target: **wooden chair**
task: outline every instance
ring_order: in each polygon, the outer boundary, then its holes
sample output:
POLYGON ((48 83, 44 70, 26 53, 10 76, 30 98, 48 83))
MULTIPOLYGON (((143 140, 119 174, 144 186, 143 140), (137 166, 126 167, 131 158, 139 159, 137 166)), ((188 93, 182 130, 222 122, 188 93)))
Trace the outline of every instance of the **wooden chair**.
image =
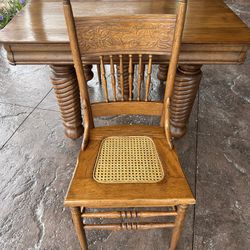
POLYGON ((75 228, 82 249, 87 249, 85 229, 130 230, 159 228, 173 228, 172 236, 169 249, 175 249, 180 235, 187 206, 196 203, 182 170, 175 150, 172 145, 169 122, 170 114, 169 110, 170 100, 172 94, 186 10, 186 1, 179 0, 177 14, 88 17, 73 17, 72 8, 69 0, 64 0, 64 10, 70 41, 71 49, 79 85, 84 116, 84 133, 82 147, 79 154, 75 171, 64 204, 70 207, 75 228), (111 116, 120 114, 161 116, 160 126, 134 125, 125 125, 100 127, 95 128, 93 118, 103 116, 111 116), (157 56, 163 56, 170 60, 164 99, 160 101, 153 101, 149 100, 152 64, 157 62, 157 56), (89 60, 100 60, 102 83, 105 98, 104 102, 90 103, 87 84, 84 74, 82 65, 89 60), (124 99, 124 78, 122 70, 125 64, 129 65, 129 100, 124 99), (82 223, 84 218, 120 219, 120 223, 92 224, 82 223), (152 218, 155 217, 175 218, 174 222, 161 222, 149 223, 138 221, 138 218, 152 218), (120 66, 120 72, 119 76, 121 92, 120 97, 116 90, 117 81, 114 68, 115 64, 120 66), (105 64, 110 65, 110 72, 112 95, 108 91, 108 83, 106 77, 105 64), (145 86, 142 85, 143 65, 146 65, 145 86), (88 212, 86 208, 100 208, 102 212, 88 212), (139 66, 136 72, 132 69, 135 64, 139 66), (135 75, 138 70, 138 77, 136 81, 135 75), (155 211, 145 209, 153 207, 155 211), (156 208, 167 208, 163 211, 156 208))

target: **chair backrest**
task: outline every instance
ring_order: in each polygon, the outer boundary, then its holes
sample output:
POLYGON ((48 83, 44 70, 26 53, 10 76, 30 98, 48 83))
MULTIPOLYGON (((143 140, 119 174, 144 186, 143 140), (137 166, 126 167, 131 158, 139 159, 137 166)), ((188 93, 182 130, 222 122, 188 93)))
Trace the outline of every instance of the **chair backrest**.
POLYGON ((177 13, 171 14, 158 14, 119 16, 74 17, 70 0, 64 0, 64 11, 70 42, 72 54, 77 76, 84 113, 84 127, 85 127, 83 148, 86 147, 89 135, 89 129, 94 126, 93 117, 102 116, 108 116, 121 114, 156 115, 161 116, 161 126, 164 126, 167 140, 172 149, 170 130, 170 113, 169 108, 171 95, 172 95, 177 65, 186 10, 186 0, 179 0, 178 3, 177 13), (152 66, 155 56, 163 56, 170 58, 164 98, 161 102, 149 101, 149 94, 151 79, 152 66), (100 64, 102 84, 105 98, 104 102, 94 103, 91 104, 88 92, 87 83, 84 75, 83 66, 84 58, 98 58, 100 64), (124 78, 123 69, 124 65, 128 65, 128 78, 129 98, 125 101, 124 94, 124 78), (108 92, 108 84, 106 79, 105 64, 110 64, 110 74, 112 90, 112 100, 108 92), (119 81, 121 92, 121 98, 118 98, 116 91, 116 80, 114 64, 119 66, 119 81), (145 93, 142 93, 142 82, 144 66, 147 64, 145 88, 145 93), (134 81, 134 65, 138 64, 138 76, 136 81, 134 81), (136 98, 132 98, 133 84, 137 85, 137 91, 136 98))

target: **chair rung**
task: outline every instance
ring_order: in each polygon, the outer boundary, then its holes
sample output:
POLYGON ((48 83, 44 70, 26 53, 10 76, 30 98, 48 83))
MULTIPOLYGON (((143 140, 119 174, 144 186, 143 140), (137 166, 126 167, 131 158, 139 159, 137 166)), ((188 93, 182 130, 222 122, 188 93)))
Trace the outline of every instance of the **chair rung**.
POLYGON ((138 211, 140 212, 134 211, 113 211, 111 212, 106 212, 88 213, 83 213, 81 216, 81 217, 86 218, 126 218, 148 218, 152 217, 171 216, 176 216, 178 212, 174 211, 138 211))
POLYGON ((95 229, 112 230, 138 230, 149 229, 166 228, 170 228, 174 227, 174 223, 121 223, 117 224, 88 224, 84 225, 84 229, 95 229))

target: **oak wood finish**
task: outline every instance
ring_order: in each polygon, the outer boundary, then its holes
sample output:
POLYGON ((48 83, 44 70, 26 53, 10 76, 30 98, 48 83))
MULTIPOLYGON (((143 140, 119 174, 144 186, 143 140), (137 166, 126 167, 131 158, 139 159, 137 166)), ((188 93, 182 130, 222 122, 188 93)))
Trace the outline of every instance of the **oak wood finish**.
MULTIPOLYGON (((88 56, 92 57, 99 57, 102 82, 105 96, 105 101, 109 102, 108 92, 104 62, 104 56, 109 56, 116 57, 119 62, 119 67, 121 94, 121 100, 124 101, 124 76, 123 74, 124 60, 128 60, 130 67, 130 71, 132 71, 133 59, 133 54, 137 55, 139 59, 139 67, 142 63, 141 59, 148 56, 145 100, 147 103, 151 79, 152 63, 152 59, 153 55, 162 55, 170 57, 167 79, 167 85, 165 89, 163 112, 161 116, 161 125, 164 126, 168 145, 172 148, 170 129, 170 115, 169 108, 170 99, 172 95, 174 82, 179 55, 186 11, 186 5, 185 1, 179 1, 176 14, 152 15, 112 16, 90 17, 81 17, 73 16, 72 7, 69 1, 64 1, 64 10, 67 27, 70 39, 70 45, 78 79, 82 102, 87 104, 84 110, 89 120, 85 121, 88 130, 90 128, 89 123, 93 124, 91 105, 89 105, 89 100, 86 79, 82 67, 84 58, 88 56)), ((87 145, 89 130, 84 134, 83 149, 87 145)))
POLYGON ((177 214, 177 212, 175 211, 171 212, 167 211, 115 211, 113 212, 104 212, 86 213, 82 213, 81 217, 86 218, 113 218, 111 219, 118 218, 124 219, 133 218, 145 218, 167 216, 176 216, 177 214))
POLYGON ((150 55, 149 58, 147 71, 146 86, 145 101, 147 102, 149 97, 149 93, 151 80, 152 66, 152 55, 150 55))
MULTIPOLYGON (((85 129, 83 137, 82 148, 83 150, 87 147, 89 139, 90 129, 94 127, 93 120, 90 106, 90 102, 88 92, 88 87, 86 83, 87 81, 84 72, 84 67, 82 62, 81 57, 79 46, 77 38, 77 33, 75 27, 75 22, 73 22, 74 17, 73 16, 72 7, 70 3, 70 1, 64 1, 64 13, 66 21, 68 33, 70 38, 70 45, 77 77, 78 81, 78 84, 80 92, 80 98, 83 105, 84 115, 84 125, 85 129)), ((102 66, 101 69, 102 71, 102 66)))
POLYGON ((156 15, 147 15, 121 16, 123 15, 115 16, 87 17, 75 17, 75 23, 77 36, 79 40, 79 49, 82 56, 86 57, 87 55, 96 56, 117 53, 113 51, 119 51, 120 54, 146 54, 149 50, 151 54, 170 55, 173 41, 173 33, 175 25, 176 15, 172 14, 156 15), (127 43, 128 39, 131 43, 127 43), (138 41, 138 34, 140 38, 138 41), (166 32, 162 32, 163 29, 166 32))
POLYGON ((98 127, 90 130, 90 136, 88 145, 85 150, 81 150, 77 160, 77 164, 68 193, 65 200, 65 206, 76 206, 96 208, 104 208, 108 207, 112 208, 147 207, 158 207, 175 206, 181 204, 194 204, 195 200, 191 192, 184 175, 175 149, 170 149, 167 143, 164 129, 158 126, 149 126, 137 125, 136 127, 128 125, 124 126, 102 127, 98 127), (165 174, 164 179, 158 183, 148 184, 104 184, 96 182, 93 178, 93 170, 100 145, 103 139, 109 136, 121 136, 123 135, 148 136, 152 138, 154 142, 162 164, 165 174))
POLYGON ((161 124, 163 124, 165 129, 165 132, 169 147, 172 148, 171 136, 170 125, 170 102, 173 92, 175 78, 176 72, 179 56, 181 42, 185 19, 186 13, 186 6, 185 1, 179 3, 177 12, 177 16, 175 32, 173 40, 172 51, 170 59, 167 77, 165 92, 164 99, 164 105, 165 107, 163 111, 164 116, 161 117, 161 124))
POLYGON ((113 60, 113 56, 111 55, 110 55, 110 69, 111 79, 113 94, 114 101, 118 100, 117 99, 116 84, 115 69, 113 60))
POLYGON ((117 71, 118 89, 120 93, 123 85, 123 98, 124 100, 128 100, 129 98, 129 66, 128 64, 124 64, 122 69, 121 69, 119 64, 117 64, 116 69, 117 67, 117 71), (121 83, 121 80, 123 80, 123 83, 121 83))
POLYGON ((117 132, 117 128, 121 129, 120 130, 119 135, 122 136, 135 136, 137 135, 139 130, 145 135, 143 136, 151 136, 155 138, 161 139, 165 139, 165 135, 163 132, 163 128, 158 126, 152 126, 136 125, 130 126, 122 125, 117 126, 102 127, 98 127, 98 129, 91 130, 90 136, 90 140, 101 140, 105 138, 105 136, 108 137, 113 135, 117 132))
MULTIPOLYGON (((222 0, 190 0, 187 12, 186 24, 184 30, 180 59, 180 63, 202 64, 213 63, 239 63, 244 61, 244 57, 248 46, 250 42, 250 33, 249 29, 226 5, 222 0), (231 35, 237 33, 237 37, 231 35)), ((15 17, 4 29, 0 31, 0 41, 5 44, 10 62, 18 64, 38 63, 55 64, 72 64, 72 58, 63 13, 62 5, 60 0, 31 0, 21 13, 15 17)), ((77 15, 91 16, 110 15, 154 14, 174 13, 175 8, 175 0, 163 1, 165 0, 139 1, 129 1, 130 8, 127 8, 127 2, 117 1, 112 1, 90 0, 86 1, 76 0, 74 4, 74 10, 77 15)))
POLYGON ((202 75, 201 69, 202 65, 180 65, 177 70, 176 75, 174 88, 174 92, 173 96, 171 100, 170 110, 171 116, 170 115, 171 132, 175 138, 179 138, 183 136, 186 132, 186 128, 191 111, 194 103, 201 79, 202 75))
MULTIPOLYGON (((180 166, 179 160, 175 150, 171 150, 166 142, 164 129, 158 126, 128 126, 101 127, 92 129, 88 146, 84 151, 81 151, 78 157, 76 169, 67 195, 65 201, 65 206, 77 207, 110 208, 115 208, 119 207, 123 208, 138 207, 171 207, 181 204, 191 205, 195 203, 195 201, 180 166), (120 134, 131 135, 149 135, 153 139, 160 157, 164 170, 167 174, 161 182, 152 184, 103 184, 96 182, 93 178, 93 171, 96 159, 102 139, 109 136, 122 135, 120 134)), ((177 211, 117 211, 90 213, 82 212, 80 216, 83 218, 106 218, 120 220, 122 221, 118 223, 102 224, 94 224, 82 223, 82 227, 87 230, 94 230, 98 229, 109 230, 132 230, 160 228, 174 228, 170 249, 175 249, 183 225, 184 217, 183 211, 178 208, 177 211), (138 218, 154 218, 156 217, 171 217, 175 218, 175 223, 169 222, 154 222, 146 223, 137 221, 138 218), (125 224, 124 219, 128 220, 125 224)), ((82 239, 81 232, 82 229, 77 231, 78 238, 82 239)))
MULTIPOLYGON (((119 84, 121 91, 121 98, 123 102, 125 98, 124 78, 124 73, 123 69, 124 67, 122 55, 119 55, 119 84)), ((127 96, 126 94, 126 98, 127 100, 127 96)), ((127 74, 126 75, 127 77, 127 74)), ((127 84, 127 81, 126 82, 127 84)))
MULTIPOLYGON (((104 91, 105 96, 105 100, 107 103, 109 99, 108 94, 107 84, 106 77, 105 67, 104 65, 103 58, 104 57, 100 56, 100 65, 101 75, 101 79, 104 91)), ((116 95, 115 92, 114 95, 116 95)))
POLYGON ((128 78, 129 82, 129 101, 132 101, 133 95, 132 90, 133 92, 133 87, 134 73, 133 58, 133 56, 131 55, 129 55, 129 70, 128 68, 129 80, 128 78))
POLYGON ((88 250, 87 242, 85 233, 83 223, 82 225, 81 214, 81 208, 79 207, 72 207, 70 208, 71 212, 72 218, 74 225, 78 238, 80 245, 82 250, 88 250))
MULTIPOLYGON (((206 44, 217 45, 214 49, 222 48, 221 45, 224 44, 233 48, 237 44, 243 46, 249 44, 249 38, 250 32, 248 28, 226 5, 222 0, 212 0, 208 1, 202 0, 190 0, 187 12, 187 16, 183 39, 183 44, 197 44, 202 45, 206 44), (237 36, 232 36, 232 33, 237 34, 237 36)), ((69 42, 63 14, 62 4, 62 0, 31 0, 21 13, 12 20, 10 24, 1 31, 1 42, 14 44, 13 43, 36 44, 44 44, 53 43, 57 46, 66 44, 70 53, 69 42), (27 25, 30 21, 32 27, 27 25)), ((129 1, 112 1, 90 0, 85 1, 79 0, 74 0, 74 13, 78 16, 82 15, 86 16, 117 15, 150 14, 160 14, 173 13, 176 7, 175 0, 143 1, 130 0, 129 3, 130 8, 127 8, 129 1)), ((44 48, 45 51, 51 48, 44 48)), ((230 47, 225 49, 229 51, 230 47)))
POLYGON ((182 228, 183 228, 184 222, 187 206, 185 205, 179 205, 177 211, 177 216, 176 216, 174 228, 172 234, 170 246, 169 250, 174 250, 176 249, 178 240, 179 240, 182 228))
POLYGON ((95 225, 97 224, 84 225, 84 229, 94 229, 111 230, 140 230, 153 229, 166 228, 170 228, 174 227, 174 223, 124 223, 116 224, 112 223, 114 224, 103 224, 95 225))
POLYGON ((86 80, 88 81, 92 79, 94 74, 93 75, 92 69, 92 65, 91 64, 89 65, 84 65, 83 68, 86 80))
MULTIPOLYGON (((128 230, 133 230, 157 228, 174 228, 171 244, 171 249, 175 249, 183 220, 179 211, 165 212, 135 212, 129 211, 119 212, 79 213, 81 207, 86 208, 90 207, 97 208, 161 207, 185 206, 194 204, 195 200, 180 166, 177 154, 172 145, 170 127, 170 100, 172 96, 186 10, 186 1, 182 0, 179 1, 176 15, 142 15, 123 17, 74 17, 70 0, 64 0, 64 10, 70 41, 71 49, 79 85, 81 99, 84 112, 84 133, 82 147, 78 157, 77 164, 64 204, 78 210, 74 220, 78 237, 81 241, 81 247, 85 247, 84 242, 86 243, 85 235, 81 235, 85 229, 128 230), (93 176, 96 161, 104 138, 108 138, 111 132, 113 136, 129 135, 143 136, 147 135, 152 139, 161 164, 164 175, 160 181, 152 183, 98 183, 93 176), (115 114, 133 114, 158 115, 162 118, 160 126, 113 126, 94 128, 94 117, 101 116, 109 116, 115 114), (152 66, 154 55, 167 55, 170 59, 164 98, 159 102, 149 100, 152 66), (97 103, 90 103, 87 82, 83 68, 83 61, 86 56, 99 58, 100 70, 104 96, 104 101, 97 103), (141 87, 136 98, 132 96, 134 72, 133 64, 139 64, 138 75, 142 77, 143 64, 147 64, 147 72, 144 92, 141 87), (122 222, 109 224, 94 224, 82 223, 79 227, 80 217, 87 218, 105 217, 115 219, 119 218, 122 222), (136 221, 124 222, 123 219, 149 218, 161 216, 176 217, 176 222, 155 222, 147 223, 136 221), (114 61, 119 65, 119 72, 121 95, 116 96, 116 87, 117 83, 114 73, 114 61), (128 100, 124 101, 125 91, 123 69, 128 62, 128 100), (111 84, 107 81, 105 65, 106 60, 111 64, 111 84), (167 31, 163 37, 155 31, 161 27, 167 31), (108 90, 109 83, 113 92, 113 101, 108 90)), ((140 86, 142 78, 136 83, 140 86)))
MULTIPOLYGON (((179 65, 176 74, 174 89, 173 96, 170 107, 171 112, 171 116, 170 123, 171 133, 174 138, 179 138, 183 136, 186 132, 188 120, 191 112, 192 108, 199 86, 202 76, 201 67, 203 66, 198 64, 191 65, 179 65)), ((159 65, 159 70, 157 76, 160 81, 165 81, 167 75, 168 69, 168 65, 159 65)))
POLYGON ((142 61, 142 57, 143 56, 139 55, 138 71, 138 78, 137 87, 138 91, 137 96, 137 100, 139 101, 141 97, 141 88, 142 82, 144 79, 144 73, 145 67, 144 69, 142 61))
POLYGON ((163 109, 163 103, 161 102, 145 102, 126 101, 122 102, 109 102, 108 104, 104 103, 95 103, 91 105, 92 113, 94 117, 103 116, 110 116, 123 114, 136 115, 140 114, 143 115, 150 115, 161 116, 163 109))
POLYGON ((158 69, 157 78, 162 82, 164 82, 166 79, 168 69, 168 65, 164 64, 160 64, 158 67, 158 69))
POLYGON ((61 115, 63 122, 66 136, 70 138, 75 139, 83 135, 83 130, 81 112, 79 89, 75 72, 74 67, 70 65, 51 65, 52 74, 51 79, 60 109, 61 115))
MULTIPOLYGON (((190 0, 189 4, 179 60, 181 64, 189 65, 198 64, 235 64, 243 62, 250 42, 250 33, 249 29, 225 4, 222 0, 190 0)), ((72 64, 72 59, 61 2, 60 0, 31 0, 26 6, 4 29, 0 31, 0 41, 4 44, 10 64, 33 64, 68 65, 72 64)), ((117 1, 96 1, 92 0, 84 1, 76 0, 74 4, 75 10, 78 15, 82 14, 86 16, 112 15, 149 14, 163 14, 175 11, 175 0, 163 1, 164 0, 140 1, 129 1, 130 8, 127 8, 127 2, 117 1)), ((126 92, 128 84, 127 70, 128 66, 124 65, 124 75, 125 96, 129 94, 126 92)), ((85 65, 99 63, 91 58, 86 58, 85 65)), ((160 58, 153 63, 166 63, 166 58, 160 58)), ((175 134, 176 128, 172 130, 174 136, 182 135, 184 130, 175 134)), ((80 120, 74 125, 77 127, 80 120)), ((76 130, 73 134, 79 134, 76 130)), ((164 81, 166 74, 163 74, 164 81)), ((85 70, 90 72, 89 68, 85 70)), ((189 106, 186 107, 190 110, 189 106)))

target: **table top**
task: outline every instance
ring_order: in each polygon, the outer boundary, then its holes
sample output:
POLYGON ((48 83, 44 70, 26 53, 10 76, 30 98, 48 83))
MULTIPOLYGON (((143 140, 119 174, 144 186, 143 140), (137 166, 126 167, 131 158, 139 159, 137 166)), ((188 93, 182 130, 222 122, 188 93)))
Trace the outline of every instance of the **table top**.
MULTIPOLYGON (((216 43, 229 44, 250 44, 250 30, 232 10, 221 0, 189 0, 188 4, 187 17, 184 30, 183 43, 190 44, 212 44, 216 43)), ((62 44, 69 43, 63 12, 62 1, 56 0, 31 0, 24 8, 4 29, 0 31, 0 42, 7 43, 28 43, 51 44, 55 43, 62 44)), ((90 16, 103 15, 120 15, 143 14, 155 14, 174 13, 176 6, 176 0, 151 0, 139 1, 130 0, 126 1, 122 0, 94 0, 90 1, 78 0, 72 1, 74 11, 76 15, 90 16)))

